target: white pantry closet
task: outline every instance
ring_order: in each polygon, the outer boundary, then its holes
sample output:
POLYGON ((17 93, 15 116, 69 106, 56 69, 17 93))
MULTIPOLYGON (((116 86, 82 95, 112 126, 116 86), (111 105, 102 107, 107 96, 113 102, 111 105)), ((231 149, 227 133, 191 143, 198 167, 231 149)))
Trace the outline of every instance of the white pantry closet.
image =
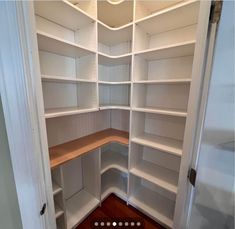
POLYGON ((167 228, 176 228, 177 215, 180 215, 181 202, 179 182, 180 174, 186 167, 181 163, 190 146, 185 143, 189 138, 190 124, 195 113, 194 104, 189 104, 189 98, 196 103, 201 93, 195 93, 195 88, 200 86, 201 79, 196 73, 200 67, 198 59, 203 58, 204 49, 203 40, 207 36, 201 31, 207 31, 208 21, 200 21, 200 15, 204 15, 205 8, 201 7, 202 2, 194 0, 145 0, 122 1, 109 0, 105 1, 87 0, 57 1, 35 1, 34 5, 42 84, 50 163, 55 209, 55 217, 57 228, 66 229, 74 228, 92 212, 109 194, 114 193, 167 228))

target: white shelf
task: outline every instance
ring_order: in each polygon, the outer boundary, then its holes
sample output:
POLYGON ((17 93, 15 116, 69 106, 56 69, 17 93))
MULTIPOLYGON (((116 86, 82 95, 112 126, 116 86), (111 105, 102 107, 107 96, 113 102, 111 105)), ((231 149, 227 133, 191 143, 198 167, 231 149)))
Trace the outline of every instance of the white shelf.
POLYGON ((56 219, 60 217, 60 216, 64 214, 63 210, 61 210, 59 206, 55 203, 55 215, 56 219))
POLYGON ((57 183, 53 181, 52 184, 53 191, 53 195, 55 195, 61 192, 62 190, 62 188, 57 184, 55 184, 57 183))
POLYGON ((43 81, 52 82, 75 82, 73 83, 81 82, 92 83, 96 83, 96 80, 82 79, 69 77, 53 76, 46 75, 42 75, 41 77, 43 81))
POLYGON ((113 4, 112 5, 111 1, 104 0, 106 1, 97 1, 98 20, 107 25, 110 27, 116 28, 124 25, 128 24, 133 21, 133 1, 121 1, 123 2, 117 4, 117 2, 116 2, 113 4))
POLYGON ((153 34, 160 33, 162 32, 176 29, 180 27, 184 27, 188 25, 196 24, 197 22, 198 13, 199 7, 199 1, 195 0, 183 2, 168 8, 164 9, 144 18, 137 20, 136 23, 140 24, 148 33, 153 34), (158 26, 153 26, 156 25, 158 26))
POLYGON ((131 84, 131 81, 118 81, 114 82, 108 81, 100 81, 97 83, 101 84, 116 85, 131 84))
POLYGON ((98 40, 99 42, 108 46, 113 46, 132 40, 132 24, 127 24, 129 25, 119 28, 112 28, 107 26, 103 23, 102 22, 98 22, 98 40))
POLYGON ((130 188, 130 194, 129 203, 133 206, 137 208, 150 217, 159 222, 165 226, 172 228, 173 226, 173 219, 175 204, 175 202, 165 197, 158 193, 156 188, 149 182, 132 175, 131 176, 131 181, 130 181, 132 185, 130 188))
POLYGON ((138 136, 131 139, 131 141, 136 143, 139 144, 157 149, 177 156, 181 156, 182 154, 182 141, 173 139, 171 138, 163 137, 151 134, 143 133, 143 134, 138 136))
POLYGON ((135 107, 131 109, 134 111, 135 111, 147 113, 152 113, 159 114, 168 115, 172 116, 185 117, 187 116, 187 112, 184 110, 168 109, 160 109, 159 107, 159 109, 151 107, 143 107, 137 108, 135 107))
POLYGON ((111 66, 114 65, 119 65, 130 64, 131 62, 132 55, 131 54, 127 54, 116 56, 112 56, 99 52, 98 61, 99 59, 99 64, 111 66))
POLYGON ((45 118, 52 118, 64 116, 73 115, 77 114, 93 112, 98 111, 98 108, 94 108, 78 109, 77 107, 74 107, 70 108, 63 108, 51 109, 47 109, 45 113, 45 118))
POLYGON ((182 1, 183 0, 166 1, 162 1, 144 0, 137 0, 136 3, 135 14, 135 18, 136 20, 140 20, 140 19, 144 18, 161 11, 174 5, 182 1))
POLYGON ((96 19, 94 19, 86 13, 67 1, 66 0, 63 0, 59 1, 36 1, 34 2, 35 10, 35 14, 45 18, 58 24, 68 28, 72 30, 76 30, 87 25, 87 24, 91 23, 96 19))
POLYGON ((130 106, 115 105, 100 105, 99 109, 102 110, 108 110, 112 109, 117 110, 130 110, 130 106))
POLYGON ((154 60, 170 58, 177 57, 188 56, 193 55, 196 41, 194 40, 191 41, 183 42, 170 45, 168 45, 156 48, 144 50, 144 51, 135 52, 135 55, 138 55, 147 60, 154 60))
POLYGON ((161 79, 157 80, 143 80, 135 81, 132 83, 137 84, 174 84, 189 83, 193 80, 185 78, 180 79, 180 78, 178 79, 165 79, 159 80, 161 79))
POLYGON ((130 170, 131 173, 139 177, 143 178, 172 193, 176 195, 173 196, 176 198, 177 191, 178 179, 179 174, 173 171, 157 165, 158 164, 151 163, 146 161, 142 159, 139 163, 138 163, 132 168, 130 170))
POLYGON ((99 200, 97 199, 85 190, 84 189, 82 190, 76 194, 66 201, 67 217, 67 222, 68 228, 72 228, 81 222, 94 208, 98 206, 99 202, 99 200))
POLYGON ((127 195, 127 174, 115 169, 111 169, 102 174, 101 179, 101 200, 104 200, 109 194, 113 193, 120 197, 124 199, 126 199, 127 195))
POLYGON ((77 57, 79 57, 91 54, 95 52, 84 47, 76 44, 57 37, 41 31, 37 31, 38 45, 40 50, 57 54, 76 58, 77 57))
POLYGON ((128 160, 127 156, 122 155, 121 153, 108 150, 103 152, 102 151, 101 158, 101 174, 105 173, 107 170, 112 169, 117 169, 123 172, 128 173, 128 160))

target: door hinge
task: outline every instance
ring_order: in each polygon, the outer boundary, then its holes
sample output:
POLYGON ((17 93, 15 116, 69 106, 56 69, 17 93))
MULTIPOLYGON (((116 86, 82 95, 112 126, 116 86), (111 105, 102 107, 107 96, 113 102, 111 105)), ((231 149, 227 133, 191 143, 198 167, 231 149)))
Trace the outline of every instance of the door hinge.
POLYGON ((218 23, 220 19, 222 8, 222 2, 224 1, 220 0, 214 0, 214 2, 213 0, 211 4, 210 15, 210 23, 218 23))
POLYGON ((45 214, 46 208, 46 203, 44 203, 40 211, 40 214, 41 216, 45 214))
POLYGON ((190 183, 195 187, 197 173, 195 169, 191 168, 190 168, 188 172, 188 178, 190 183))

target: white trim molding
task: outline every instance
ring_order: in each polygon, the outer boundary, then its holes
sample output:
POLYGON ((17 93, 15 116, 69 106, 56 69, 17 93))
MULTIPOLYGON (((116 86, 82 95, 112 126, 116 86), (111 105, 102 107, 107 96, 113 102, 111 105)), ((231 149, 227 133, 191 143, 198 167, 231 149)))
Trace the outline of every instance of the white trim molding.
POLYGON ((0 4, 0 18, 3 23, 0 24, 1 31, 0 42, 1 46, 0 59, 0 90, 2 101, 11 156, 14 175, 22 222, 24 229, 55 229, 54 208, 50 175, 49 158, 47 146, 45 122, 42 118, 43 108, 39 66, 38 53, 35 53, 37 46, 34 17, 33 2, 27 1, 2 1, 0 4), (43 216, 40 215, 40 209, 45 202, 47 205, 47 210, 43 216))

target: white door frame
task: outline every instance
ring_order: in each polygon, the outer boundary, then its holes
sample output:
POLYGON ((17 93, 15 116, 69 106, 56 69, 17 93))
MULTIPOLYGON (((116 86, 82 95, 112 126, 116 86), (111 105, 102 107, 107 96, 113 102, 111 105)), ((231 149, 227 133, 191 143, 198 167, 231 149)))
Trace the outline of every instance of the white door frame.
POLYGON ((49 156, 48 152, 42 95, 38 55, 37 40, 36 40, 33 2, 29 1, 14 1, 0 1, 0 29, 1 33, 0 40, 0 89, 7 132, 13 170, 20 210, 22 223, 24 229, 55 229, 56 227, 54 216, 54 207, 49 162, 49 156), (45 202, 47 205, 46 212, 42 217, 39 211, 45 202))

